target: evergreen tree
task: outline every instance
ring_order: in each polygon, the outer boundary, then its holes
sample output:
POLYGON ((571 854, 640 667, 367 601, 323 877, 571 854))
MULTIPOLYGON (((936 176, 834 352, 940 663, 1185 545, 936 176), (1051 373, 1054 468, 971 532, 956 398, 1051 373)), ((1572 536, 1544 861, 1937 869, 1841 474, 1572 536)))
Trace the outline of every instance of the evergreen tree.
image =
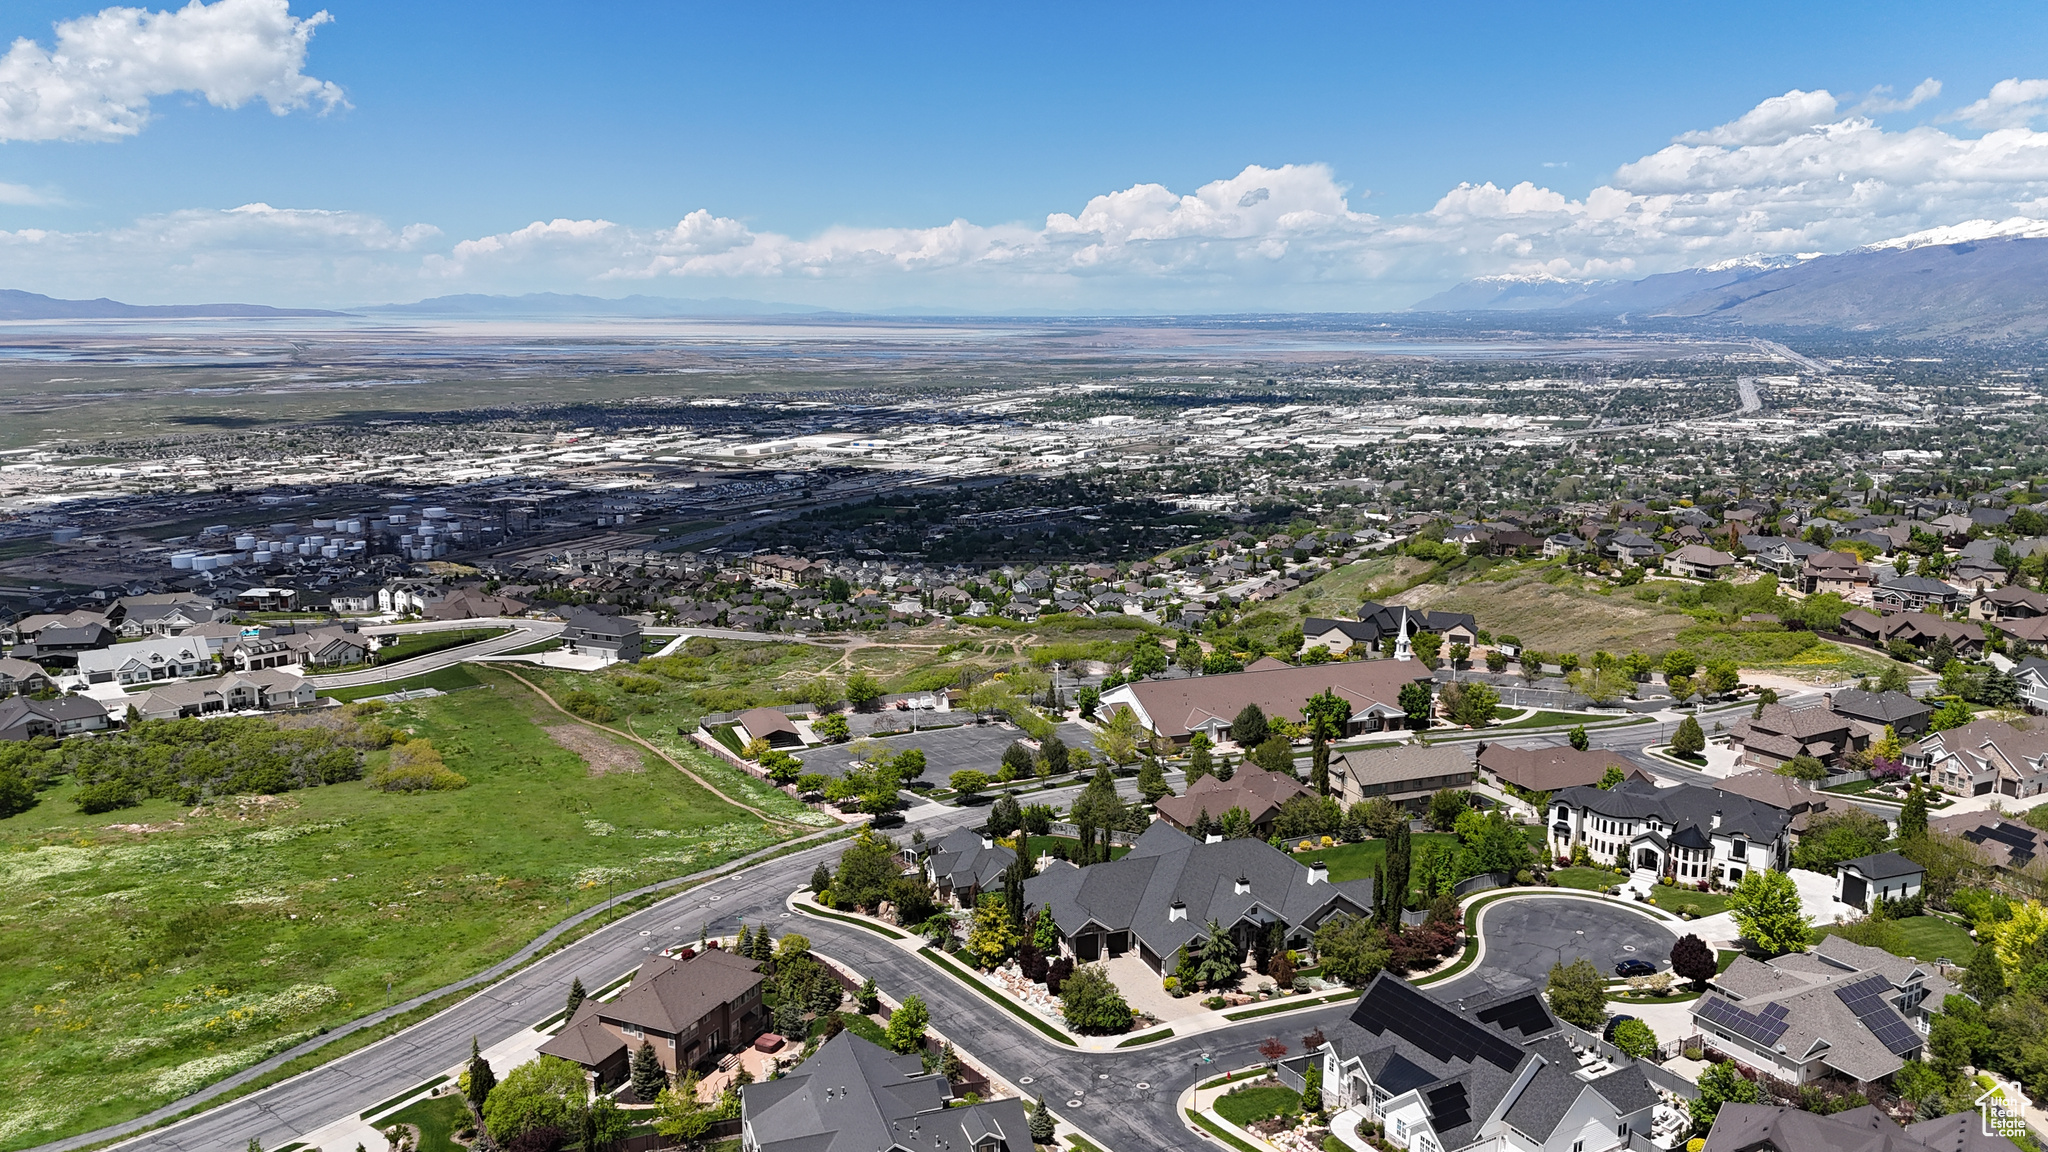
POLYGON ((865 1015, 871 1015, 879 1010, 879 991, 872 977, 865 979, 856 993, 855 999, 858 1010, 865 1015))
POLYGON ((572 985, 568 992, 566 1000, 566 1017, 573 1018, 578 1008, 587 996, 584 986, 581 984, 580 977, 572 978, 572 985))
POLYGON ((1311 769, 1311 786, 1319 795, 1328 796, 1330 791, 1329 762, 1330 758, 1329 745, 1327 741, 1318 736, 1313 743, 1311 769))
POLYGON ((1227 782, 1232 779, 1235 769, 1228 753, 1219 757, 1213 771, 1213 775, 1220 781, 1227 782))
POLYGON ((1148 756, 1141 766, 1137 779, 1137 786, 1140 794, 1148 804, 1156 804, 1161 798, 1174 794, 1165 779, 1163 768, 1156 758, 1148 756))
POLYGON ((751 959, 752 949, 751 930, 743 921, 734 946, 734 953, 739 956, 751 959))
POLYGON ((812 874, 810 885, 814 894, 824 893, 830 890, 832 878, 830 869, 825 862, 820 861, 812 874))
POLYGON ((1269 726, 1265 713, 1255 704, 1249 703, 1244 706, 1233 720, 1229 730, 1232 740, 1242 749, 1251 749, 1264 741, 1269 736, 1269 726))
POLYGON ((467 1097, 472 1107, 480 1114, 484 1103, 497 1082, 494 1073, 486 1059, 481 1056, 477 1040, 473 1035, 472 1044, 472 1053, 468 1067, 468 1084, 467 1097))
POLYGON ((1190 743, 1190 759, 1185 778, 1186 784, 1191 788, 1196 780, 1211 774, 1213 770, 1212 743, 1205 733, 1196 733, 1190 743))
POLYGON ((1199 813, 1191 834, 1199 842, 1206 842, 1207 837, 1216 831, 1216 827, 1207 809, 1203 808, 1199 813))
POLYGON ((1412 835, 1410 822, 1402 820, 1388 846, 1386 858, 1386 880, 1391 917, 1389 922, 1398 920, 1399 913, 1405 908, 1412 874, 1412 835))
POLYGON ((651 1103, 669 1086, 669 1080, 666 1072, 661 1065, 651 1042, 643 1039, 643 1043, 635 1052, 630 1062, 629 1076, 634 1096, 642 1102, 651 1103))
POLYGON ((1691 757, 1699 755, 1705 748, 1705 735, 1695 716, 1687 715, 1681 722, 1673 735, 1670 746, 1673 753, 1681 757, 1691 757))
POLYGON ((1044 1098, 1040 1096, 1032 1109, 1028 1118, 1030 1134, 1033 1144, 1050 1146, 1055 1143, 1056 1121, 1046 1104, 1044 1098))
POLYGON ((1228 931, 1213 920, 1208 924, 1208 938, 1204 941, 1196 974, 1198 981, 1208 987, 1214 988, 1234 983, 1240 974, 1240 964, 1235 943, 1228 931))
POLYGON ((1571 748, 1580 751, 1586 751, 1590 745, 1590 738, 1583 724, 1572 727, 1567 735, 1571 748))
POLYGON ((1319 1115, 1323 1109, 1323 1088, 1322 1061, 1319 1055, 1311 1058, 1304 1077, 1304 1087, 1302 1093, 1301 1104, 1304 1115, 1313 1116, 1319 1115))
POLYGON ((1927 834, 1928 806, 1926 795, 1915 780, 1910 783, 1907 798, 1902 808, 1898 826, 1898 839, 1904 844, 1924 840, 1927 834))

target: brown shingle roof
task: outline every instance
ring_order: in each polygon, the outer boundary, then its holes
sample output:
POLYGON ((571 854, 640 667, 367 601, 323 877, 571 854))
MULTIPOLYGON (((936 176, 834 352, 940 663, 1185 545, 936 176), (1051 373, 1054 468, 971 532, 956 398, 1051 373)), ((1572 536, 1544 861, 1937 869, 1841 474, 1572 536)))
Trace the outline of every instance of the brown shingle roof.
POLYGON ((1212 776, 1203 777, 1189 786, 1185 795, 1161 797, 1156 806, 1159 813, 1180 827, 1192 828, 1203 810, 1217 820, 1232 808, 1245 808, 1253 824, 1259 824, 1269 819, 1287 800, 1310 794, 1310 790, 1293 777, 1269 771, 1247 762, 1237 769, 1231 780, 1221 781, 1212 776))
POLYGON ((1240 673, 1142 681, 1105 693, 1105 705, 1119 704, 1126 693, 1137 700, 1155 733, 1172 738, 1184 738, 1207 720, 1231 721, 1246 704, 1257 704, 1267 716, 1299 721, 1302 707, 1309 698, 1329 688, 1350 703, 1355 714, 1376 705, 1386 711, 1397 711, 1400 688, 1411 682, 1430 680, 1432 674, 1421 662, 1386 659, 1294 667, 1265 665, 1240 673))
POLYGON ((715 1008, 739 998, 764 980, 756 963, 714 947, 684 962, 656 956, 644 963, 626 992, 601 1009, 606 1019, 672 1035, 687 1032, 715 1008))
POLYGON ((1599 784, 1610 766, 1621 766, 1626 776, 1649 779, 1648 775, 1618 752, 1591 749, 1582 751, 1568 747, 1515 747, 1499 743, 1488 743, 1478 757, 1477 765, 1508 783, 1534 792, 1552 792, 1566 787, 1599 784))

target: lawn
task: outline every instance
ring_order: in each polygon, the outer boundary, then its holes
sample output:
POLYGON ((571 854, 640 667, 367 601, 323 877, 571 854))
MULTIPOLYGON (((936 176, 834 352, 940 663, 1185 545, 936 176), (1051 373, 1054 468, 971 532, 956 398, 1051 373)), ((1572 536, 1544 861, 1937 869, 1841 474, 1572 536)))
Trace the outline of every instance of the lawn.
MULTIPOLYGON (((1361 842, 1295 852, 1295 858, 1303 863, 1320 859, 1328 865, 1331 880, 1337 882, 1374 877, 1385 859, 1386 841, 1368 840, 1361 842)), ((1420 853, 1424 844, 1434 842, 1456 846, 1458 842, 1456 835, 1445 833, 1415 833, 1412 837, 1412 853, 1420 853)))
MULTIPOLYGON (((1959 963, 1966 962, 1978 946, 1967 930, 1938 916, 1923 915, 1901 919, 1891 922, 1901 935, 1902 945, 1892 949, 1895 953, 1926 962, 1946 958, 1959 963)), ((1826 926, 1817 930, 1819 935, 1831 934, 1834 926, 1826 926)))
POLYGON ((481 682, 468 670, 469 666, 459 665, 405 679, 354 687, 321 690, 321 695, 344 703, 369 697, 389 695, 403 691, 431 688, 447 693, 477 687, 481 682))
POLYGON ((1242 1087, 1217 1099, 1214 1106, 1216 1113, 1240 1127, 1245 1127, 1253 1122, 1299 1112, 1302 1098, 1300 1092, 1278 1085, 1242 1087))
POLYGON ((375 664, 383 665, 414 657, 425 655, 503 635, 512 629, 497 627, 424 632, 406 634, 376 650, 373 656, 375 664))
MULTIPOLYGON (((199 1088, 328 1027, 483 969, 570 914, 616 891, 703 869, 785 838, 638 749, 571 725, 493 669, 476 670, 491 686, 389 708, 386 720, 428 738, 471 784, 459 791, 401 795, 349 783, 286 793, 265 804, 216 803, 195 811, 158 799, 99 818, 79 815, 68 780, 44 792, 37 807, 0 822, 0 1085, 11 1104, 0 1116, 0 1149, 22 1148, 128 1118, 199 1088)), ((807 823, 824 819, 699 751, 686 753, 695 772, 771 811, 807 823)))
POLYGON ((1549 882, 1553 885, 1603 893, 1620 882, 1622 878, 1611 870, 1587 867, 1569 867, 1554 869, 1548 873, 1549 882))
POLYGON ((376 1118, 375 1123, 380 1131, 397 1124, 413 1124, 420 1129, 420 1138, 417 1148, 418 1152, 467 1152, 468 1146, 451 1140, 450 1134, 461 1124, 469 1120, 468 1111, 460 1096, 451 1094, 421 1100, 396 1113, 376 1118))
POLYGON ((1730 897, 1727 893, 1704 893, 1674 887, 1670 888, 1658 887, 1651 897, 1657 906, 1669 912, 1692 911, 1695 916, 1715 915, 1727 909, 1730 897))

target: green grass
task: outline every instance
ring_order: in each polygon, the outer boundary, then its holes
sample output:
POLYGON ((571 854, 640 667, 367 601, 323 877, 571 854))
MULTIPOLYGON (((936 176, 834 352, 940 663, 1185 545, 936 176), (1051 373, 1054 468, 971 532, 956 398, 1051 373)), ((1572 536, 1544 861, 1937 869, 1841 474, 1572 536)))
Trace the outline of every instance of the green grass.
POLYGON ((395 1107, 407 1099, 423 1091, 435 1087, 450 1078, 445 1074, 408 1089, 364 1110, 359 1114, 359 1118, 366 1120, 373 1119, 383 1112, 395 1107))
POLYGON ((1171 1038, 1174 1034, 1174 1029, 1170 1027, 1137 1036, 1130 1037, 1118 1043, 1116 1048, 1125 1048, 1134 1047, 1171 1038))
POLYGON ((1652 895, 1656 902, 1655 907, 1674 913, 1690 905, 1698 916, 1711 916, 1727 910, 1731 896, 1726 893, 1704 893, 1676 888, 1665 888, 1660 886, 1653 891, 1652 895))
POLYGON ((1302 1097, 1300 1092, 1278 1085, 1239 1088, 1216 1099, 1213 1109, 1225 1119, 1240 1127, 1248 1127, 1252 1122, 1299 1113, 1302 1097))
POLYGON ((799 904, 796 909, 803 915, 814 916, 832 920, 869 930, 893 939, 907 939, 908 935, 885 926, 823 910, 812 906, 799 904))
POLYGON ((1059 1043, 1072 1047, 1077 1046, 1073 1039, 1013 1001, 996 993, 977 977, 948 957, 931 947, 919 949, 920 954, 988 999, 1026 1022, 1042 1034, 1059 1043))
POLYGON ((1250 1019, 1292 1011, 1308 1007, 1348 1000, 1358 995, 1355 990, 1347 989, 1341 992, 1316 997, 1310 996, 1290 997, 1249 1010, 1226 1013, 1224 1018, 1235 1021, 1250 1019))
POLYGON ((458 665, 405 679, 345 688, 323 689, 319 694, 345 703, 368 697, 393 694, 397 692, 430 688, 448 692, 477 687, 481 682, 465 665, 458 665))
POLYGON ((1604 893, 1623 879, 1611 870, 1588 867, 1555 868, 1547 874, 1551 885, 1604 893))
MULTIPOLYGON (((1386 841, 1369 840, 1356 843, 1314 848, 1293 853, 1296 859, 1305 862, 1321 859, 1328 865, 1333 883, 1374 876, 1385 860, 1386 841)), ((1456 835, 1445 833, 1417 833, 1412 836, 1412 851, 1419 853, 1425 843, 1444 843, 1454 846, 1458 843, 1456 835)), ((1420 889, 1411 888, 1411 895, 1420 889)))
POLYGON ((1837 785, 1824 787, 1819 790, 1827 792, 1847 795, 1865 793, 1878 786, 1879 782, 1872 780, 1863 780, 1837 785))
MULTIPOLYGON (((77 814, 69 782, 45 791, 37 808, 0 822, 0 1084, 11 1100, 0 1128, 0 1148, 20 1148, 132 1117, 238 1070, 317 1032, 478 971, 509 954, 576 910, 605 900, 607 878, 618 891, 703 869, 785 838, 633 748, 636 770, 597 775, 529 719, 531 695, 482 670, 498 687, 393 706, 385 718, 430 739, 471 785, 460 791, 404 796, 349 783, 294 792, 252 815, 201 813, 157 799, 108 817, 77 814), (109 827, 117 822, 155 828, 141 834, 109 827)), ((749 800, 795 819, 817 817, 765 786, 749 800)), ((723 788, 740 775, 699 752, 690 763, 723 788)))
POLYGON ((1099 1148, 1090 1141, 1078 1135, 1070 1135, 1068 1138, 1070 1146, 1076 1152, 1102 1152, 1099 1148))
MULTIPOLYGON (((1966 962, 1975 950, 1976 943, 1965 929, 1938 916, 1923 915, 1892 921, 1903 941, 1903 947, 1894 950, 1898 953, 1927 963, 1944 957, 1957 962, 1966 962)), ((1833 925, 1817 928, 1818 936, 1830 935, 1834 930, 1833 925)))
POLYGON ((1724 972, 1739 958, 1743 955, 1743 951, 1724 949, 1717 951, 1717 974, 1724 972))
POLYGON ((377 665, 386 665, 410 658, 429 654, 503 635, 510 632, 511 628, 495 627, 423 632, 407 634, 375 651, 373 658, 377 665))
POLYGON ((467 1152, 468 1146, 451 1140, 451 1133, 471 1120, 467 1108, 460 1096, 451 1094, 422 1100, 392 1115, 378 1119, 377 1126, 381 1130, 396 1124, 415 1124, 421 1132, 417 1152, 467 1152))

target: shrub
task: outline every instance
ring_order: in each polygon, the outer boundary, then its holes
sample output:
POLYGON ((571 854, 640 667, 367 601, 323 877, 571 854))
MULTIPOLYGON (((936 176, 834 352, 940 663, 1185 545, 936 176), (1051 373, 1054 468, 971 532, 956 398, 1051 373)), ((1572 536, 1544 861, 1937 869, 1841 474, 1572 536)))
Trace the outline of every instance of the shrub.
POLYGON ((597 723, 608 723, 617 719, 617 713, 593 692, 578 689, 565 694, 562 701, 564 707, 575 716, 597 723))
POLYGON ((1127 1031, 1132 1024, 1132 1012, 1114 983, 1100 965, 1088 964, 1077 968, 1063 983, 1059 994, 1064 1018, 1070 1028, 1085 1033, 1117 1033, 1127 1031))
POLYGON ((446 766, 440 754, 428 740, 415 740, 391 750, 385 765, 374 773, 369 782, 372 787, 388 792, 450 791, 466 787, 470 781, 446 766))
POLYGON ((90 815, 95 815, 136 805, 139 801, 132 786, 126 780, 111 779, 81 787, 74 798, 80 812, 90 815))

